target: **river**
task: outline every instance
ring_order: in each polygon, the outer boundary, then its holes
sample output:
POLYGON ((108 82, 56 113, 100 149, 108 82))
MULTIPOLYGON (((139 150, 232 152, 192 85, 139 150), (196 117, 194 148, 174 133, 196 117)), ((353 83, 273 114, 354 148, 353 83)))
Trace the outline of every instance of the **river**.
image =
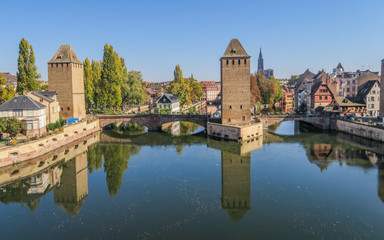
POLYGON ((260 138, 240 145, 234 142, 207 139, 198 127, 178 126, 183 131, 191 131, 194 135, 144 132, 140 134, 128 135, 108 131, 92 135, 64 152, 51 153, 21 164, 0 169, 0 229, 1 239, 382 239, 384 235, 384 183, 383 144, 343 134, 320 132, 300 122, 288 121, 272 127, 260 138))

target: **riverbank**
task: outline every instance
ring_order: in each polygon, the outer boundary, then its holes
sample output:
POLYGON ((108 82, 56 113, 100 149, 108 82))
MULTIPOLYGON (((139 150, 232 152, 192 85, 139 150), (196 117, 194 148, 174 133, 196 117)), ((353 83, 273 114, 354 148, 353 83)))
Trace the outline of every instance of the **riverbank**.
POLYGON ((55 134, 36 140, 26 143, 21 143, 15 146, 8 146, 0 148, 0 167, 18 163, 34 158, 47 153, 56 149, 60 147, 64 146, 84 137, 100 130, 99 120, 95 120, 90 122, 84 121, 74 124, 69 125, 65 127, 63 132, 55 134))

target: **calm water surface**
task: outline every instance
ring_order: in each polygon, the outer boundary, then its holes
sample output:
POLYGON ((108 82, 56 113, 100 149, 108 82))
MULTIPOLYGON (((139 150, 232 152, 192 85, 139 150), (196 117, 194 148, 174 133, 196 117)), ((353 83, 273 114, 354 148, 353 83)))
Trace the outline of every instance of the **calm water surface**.
MULTIPOLYGON (((384 180, 382 158, 384 148, 382 144, 345 135, 319 132, 297 122, 284 122, 277 126, 273 126, 264 137, 244 144, 207 139, 200 134, 173 136, 168 133, 147 133, 131 136, 108 132, 91 136, 62 151, 58 151, 19 165, 0 169, 0 229, 1 239, 384 239, 384 180)), ((180 129, 196 133, 197 127, 190 128, 186 125, 180 129)))

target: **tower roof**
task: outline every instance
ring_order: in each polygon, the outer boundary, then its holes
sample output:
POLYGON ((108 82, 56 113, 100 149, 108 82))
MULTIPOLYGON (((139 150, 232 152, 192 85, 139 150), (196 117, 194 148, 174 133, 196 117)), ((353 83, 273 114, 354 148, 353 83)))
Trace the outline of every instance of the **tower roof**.
POLYGON ((260 48, 259 59, 263 59, 261 47, 260 48))
POLYGON ((342 68, 340 69, 344 69, 342 65, 341 64, 340 62, 337 67, 337 69, 342 68))
POLYGON ((82 63, 78 58, 70 45, 61 45, 53 57, 48 63, 75 63, 82 64, 82 63))
POLYGON ((238 39, 232 39, 229 44, 223 56, 224 57, 250 57, 245 50, 241 44, 238 39))

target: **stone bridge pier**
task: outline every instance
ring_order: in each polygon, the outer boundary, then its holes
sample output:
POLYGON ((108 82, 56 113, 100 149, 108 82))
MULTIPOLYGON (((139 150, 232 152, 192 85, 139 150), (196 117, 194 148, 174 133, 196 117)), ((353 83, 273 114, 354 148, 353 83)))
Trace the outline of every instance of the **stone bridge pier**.
POLYGON ((139 124, 148 128, 148 131, 162 131, 163 125, 174 122, 183 121, 195 123, 206 128, 208 120, 206 115, 178 115, 149 114, 145 114, 141 115, 98 115, 101 129, 108 125, 114 123, 129 122, 133 122, 139 124))

